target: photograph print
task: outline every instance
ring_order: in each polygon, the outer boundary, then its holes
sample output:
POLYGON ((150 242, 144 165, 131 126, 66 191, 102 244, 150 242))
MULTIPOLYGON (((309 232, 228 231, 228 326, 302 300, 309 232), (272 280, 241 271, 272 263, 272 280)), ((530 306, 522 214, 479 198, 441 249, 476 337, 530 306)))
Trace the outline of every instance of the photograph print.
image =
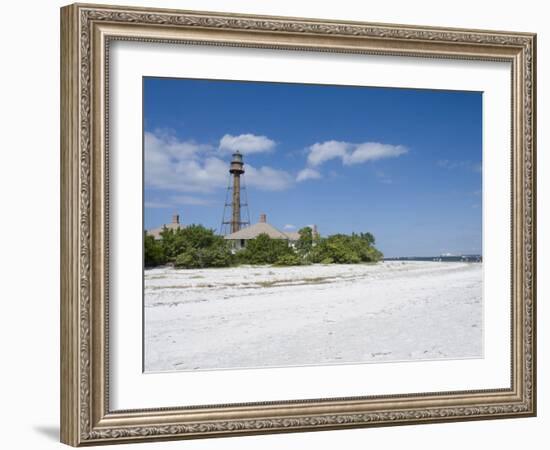
POLYGON ((194 371, 483 358, 482 149, 482 92, 287 83, 145 77, 143 81, 143 368, 145 372, 194 371))

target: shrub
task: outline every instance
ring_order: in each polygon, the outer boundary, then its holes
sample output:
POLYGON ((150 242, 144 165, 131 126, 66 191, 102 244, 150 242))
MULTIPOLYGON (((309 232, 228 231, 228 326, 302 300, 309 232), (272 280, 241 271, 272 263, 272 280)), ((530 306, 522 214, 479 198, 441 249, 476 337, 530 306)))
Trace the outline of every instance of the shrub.
POLYGON ((331 264, 350 264, 379 261, 384 255, 374 247, 375 239, 371 233, 335 234, 322 239, 318 234, 314 235, 310 227, 305 227, 299 230, 300 237, 296 244, 296 250, 288 245, 288 241, 280 239, 272 239, 266 233, 248 241, 246 247, 233 255, 230 247, 223 237, 215 234, 214 230, 208 229, 201 225, 192 225, 185 228, 173 230, 165 228, 161 233, 161 241, 155 241, 152 236, 145 235, 144 248, 146 266, 152 266, 166 263, 168 261, 174 262, 176 267, 185 268, 227 267, 237 263, 256 265, 261 264, 273 264, 283 266, 314 263, 331 264))
POLYGON ((248 241, 246 247, 238 253, 238 259, 241 263, 254 265, 259 264, 274 264, 280 258, 287 255, 294 255, 294 251, 288 244, 287 240, 273 239, 266 234, 261 234, 255 238, 248 241))
POLYGON ((179 254, 175 259, 174 263, 175 267, 180 268, 190 269, 195 268, 199 268, 201 267, 199 262, 198 253, 196 249, 191 248, 179 254))
POLYGON ((217 236, 213 229, 208 229, 201 225, 191 225, 185 228, 175 229, 170 229, 164 228, 161 234, 161 245, 165 259, 174 262, 175 267, 182 268, 226 267, 234 264, 234 259, 229 246, 222 236, 217 236))
POLYGON ((310 252, 313 246, 313 232, 311 227, 305 227, 298 231, 299 235, 299 239, 296 243, 296 249, 301 256, 307 256, 310 252))
POLYGON ((188 269, 195 268, 220 267, 227 267, 232 265, 234 261, 234 257, 225 242, 221 241, 218 241, 209 247, 201 248, 195 248, 191 247, 178 255, 175 259, 174 263, 175 267, 188 269))
POLYGON ((198 251, 198 256, 202 267, 226 267, 231 266, 234 262, 234 256, 231 252, 228 246, 223 242, 218 242, 216 244, 198 251))
POLYGON ((169 229, 165 227, 161 233, 162 244, 166 257, 173 260, 180 254, 191 248, 207 248, 215 244, 218 240, 223 238, 215 234, 214 230, 208 229, 201 225, 196 225, 192 224, 184 228, 174 229, 169 229))
POLYGON ((281 256, 275 261, 274 265, 279 266, 292 266, 301 265, 302 263, 302 259, 296 254, 290 253, 281 256))
POLYGON ((147 267, 157 266, 166 263, 166 259, 162 244, 158 241, 154 239, 154 237, 145 233, 144 240, 144 265, 147 267))
POLYGON ((347 264, 354 264, 364 262, 374 262, 382 259, 382 253, 372 246, 372 242, 374 242, 374 237, 369 233, 363 233, 350 235, 338 234, 332 235, 320 240, 312 249, 307 258, 313 262, 328 264, 332 263, 347 264))

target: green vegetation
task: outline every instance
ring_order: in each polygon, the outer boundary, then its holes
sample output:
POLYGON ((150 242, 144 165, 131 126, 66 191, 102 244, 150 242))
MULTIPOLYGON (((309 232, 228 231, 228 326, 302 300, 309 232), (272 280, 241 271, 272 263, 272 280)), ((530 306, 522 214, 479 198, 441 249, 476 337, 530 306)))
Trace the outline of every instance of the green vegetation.
POLYGON ((374 247, 374 236, 370 233, 365 233, 357 234, 353 233, 352 235, 336 234, 320 240, 311 250, 308 256, 309 260, 313 263, 319 263, 328 264, 332 263, 345 264, 352 264, 379 261, 383 256, 381 252, 374 247))
POLYGON ((243 264, 250 264, 254 265, 263 264, 273 264, 285 257, 290 257, 294 254, 294 250, 289 246, 287 241, 279 239, 272 239, 266 234, 261 234, 253 239, 247 241, 246 247, 238 252, 237 255, 238 261, 243 264))
POLYGON ((216 235, 214 230, 208 229, 201 225, 191 225, 185 228, 175 229, 163 229, 160 240, 155 240, 153 236, 145 235, 144 252, 145 266, 150 267, 170 263, 179 268, 229 267, 235 263, 235 257, 232 252, 229 243, 220 236, 216 235))
MULTIPOLYGON (((300 229, 298 233, 300 237, 296 244, 296 250, 300 256, 304 258, 308 256, 312 249, 314 241, 313 231, 311 227, 305 227, 300 229)), ((318 237, 316 235, 314 240, 318 241, 318 237)))
POLYGON ((194 268, 217 267, 227 267, 232 265, 234 259, 233 255, 226 245, 219 245, 217 242, 216 244, 206 248, 190 248, 179 254, 176 258, 174 263, 175 267, 182 268, 194 268))
POLYGON ((225 247, 229 250, 226 242, 223 237, 215 234, 214 230, 208 229, 201 225, 193 225, 184 228, 174 229, 164 228, 161 234, 161 241, 167 260, 173 262, 176 257, 185 252, 201 249, 205 249, 213 247, 225 247))
POLYGON ((145 233, 144 240, 144 263, 146 267, 156 266, 161 265, 166 263, 166 259, 163 247, 161 242, 154 239, 154 237, 149 235, 145 233))
POLYGON ((304 264, 304 260, 295 252, 293 252, 288 254, 282 255, 275 261, 274 265, 279 266, 293 266, 300 265, 304 264))
POLYGON ((193 225, 175 230, 165 228, 161 233, 161 239, 157 240, 146 234, 144 240, 144 258, 146 267, 156 266, 169 263, 179 268, 227 267, 239 264, 289 266, 317 263, 326 264, 354 264, 380 261, 383 255, 375 247, 375 237, 370 233, 337 234, 322 238, 309 227, 305 227, 299 230, 299 240, 292 247, 284 240, 271 238, 266 234, 261 234, 254 239, 248 240, 245 248, 236 252, 232 250, 231 244, 212 230, 199 225, 193 225))

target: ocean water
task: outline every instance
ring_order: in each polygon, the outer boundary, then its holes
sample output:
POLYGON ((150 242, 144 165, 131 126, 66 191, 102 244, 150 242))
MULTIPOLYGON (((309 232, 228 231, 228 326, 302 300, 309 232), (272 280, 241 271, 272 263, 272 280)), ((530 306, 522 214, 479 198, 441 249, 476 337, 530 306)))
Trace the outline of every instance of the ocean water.
POLYGON ((482 262, 482 255, 454 255, 450 256, 422 256, 402 257, 398 257, 384 258, 384 261, 426 261, 449 262, 482 262))

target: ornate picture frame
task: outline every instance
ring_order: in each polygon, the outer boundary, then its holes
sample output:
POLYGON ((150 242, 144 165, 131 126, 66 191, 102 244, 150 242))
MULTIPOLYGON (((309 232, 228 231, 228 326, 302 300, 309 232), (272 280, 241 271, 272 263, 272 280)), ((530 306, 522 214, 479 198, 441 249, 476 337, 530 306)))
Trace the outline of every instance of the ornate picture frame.
POLYGON ((440 28, 218 13, 75 4, 61 8, 61 441, 73 446, 270 433, 307 431, 361 427, 534 416, 536 412, 536 134, 536 35, 529 33, 440 28), (507 388, 365 397, 359 392, 353 397, 199 406, 181 405, 177 407, 118 411, 110 409, 109 370, 109 152, 108 69, 110 44, 118 40, 213 46, 452 59, 468 61, 503 61, 511 64, 512 133, 511 234, 511 385, 507 388))

